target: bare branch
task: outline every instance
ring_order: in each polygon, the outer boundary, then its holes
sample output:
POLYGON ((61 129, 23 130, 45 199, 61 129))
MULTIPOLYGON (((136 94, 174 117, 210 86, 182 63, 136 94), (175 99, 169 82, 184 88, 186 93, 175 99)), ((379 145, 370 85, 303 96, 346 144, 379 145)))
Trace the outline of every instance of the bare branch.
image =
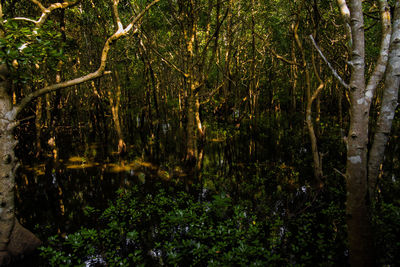
POLYGON ((352 37, 350 23, 350 11, 347 5, 346 0, 337 0, 341 14, 344 19, 345 25, 346 30, 349 37, 350 46, 352 46, 352 37))
POLYGON ((12 18, 11 20, 15 20, 24 21, 30 22, 35 24, 38 22, 36 21, 35 20, 23 17, 14 17, 16 18, 12 18))
POLYGON ((314 73, 319 83, 318 89, 314 91, 309 102, 310 102, 310 109, 311 111, 311 106, 313 102, 318 96, 320 92, 321 92, 324 87, 325 86, 323 81, 321 78, 316 65, 314 53, 312 53, 312 62, 314 73))
MULTIPOLYGON (((34 30, 35 31, 42 27, 48 17, 51 13, 53 11, 57 9, 64 9, 68 7, 72 6, 78 3, 81 0, 76 0, 71 2, 55 3, 52 4, 48 7, 47 8, 42 5, 39 1, 35 0, 31 0, 31 2, 35 3, 41 9, 42 13, 39 19, 37 20, 29 19, 31 18, 19 17, 11 18, 11 20, 15 20, 31 22, 32 23, 36 26, 34 30)), ((2 23, 6 21, 1 20, 2 23)), ((0 16, 1 19, 3 17, 1 16, 0 16)))
POLYGON ((341 15, 343 16, 347 23, 348 22, 350 21, 350 11, 347 5, 346 0, 337 0, 339 7, 341 15))
POLYGON ((114 17, 118 30, 123 30, 123 25, 119 16, 118 8, 119 0, 114 0, 113 3, 113 13, 114 17))
POLYGON ((223 82, 220 84, 212 91, 206 96, 206 100, 205 100, 199 104, 203 105, 209 102, 216 93, 224 86, 225 82, 223 82))
POLYGON ((337 80, 346 88, 349 88, 349 86, 336 71, 332 66, 330 63, 323 54, 322 52, 316 43, 312 35, 309 35, 309 37, 311 40, 314 46, 318 52, 321 57, 327 65, 332 72, 332 73, 337 80))
MULTIPOLYGON (((63 9, 76 4, 81 0, 77 0, 70 2, 57 3, 51 4, 48 8, 42 9, 41 7, 42 13, 42 14, 38 21, 36 23, 36 29, 39 29, 44 23, 53 10, 59 9, 63 9)), ((31 0, 34 1, 36 2, 36 0, 31 0)))
POLYGON ((388 60, 389 53, 389 49, 391 37, 391 26, 390 9, 387 0, 381 0, 377 2, 379 2, 382 27, 382 32, 380 52, 376 65, 368 83, 366 89, 365 94, 365 98, 366 104, 370 105, 373 96, 376 88, 382 79, 384 75, 386 68, 388 60))
MULTIPOLYGON (((42 95, 58 90, 69 87, 89 81, 110 73, 109 71, 105 71, 109 50, 112 43, 123 36, 127 35, 132 28, 134 24, 143 17, 146 12, 155 4, 161 0, 154 0, 153 2, 146 6, 146 8, 139 13, 124 30, 123 28, 117 30, 114 34, 107 39, 104 45, 101 56, 100 65, 96 71, 81 77, 77 78, 67 81, 51 85, 38 90, 31 93, 21 100, 20 104, 13 108, 11 116, 15 119, 18 114, 34 99, 42 95)), ((136 27, 134 32, 136 32, 138 27, 136 27)))

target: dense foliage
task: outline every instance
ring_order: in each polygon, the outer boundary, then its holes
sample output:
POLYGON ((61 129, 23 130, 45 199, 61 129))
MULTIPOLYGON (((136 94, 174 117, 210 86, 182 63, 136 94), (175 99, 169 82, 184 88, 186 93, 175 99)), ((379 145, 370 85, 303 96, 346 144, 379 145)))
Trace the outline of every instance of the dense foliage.
POLYGON ((203 190, 198 198, 183 191, 177 191, 171 187, 167 189, 159 189, 143 194, 138 186, 120 191, 118 199, 102 212, 86 206, 86 215, 90 218, 100 218, 98 222, 90 224, 91 228, 83 228, 62 238, 56 236, 49 239, 48 245, 41 248, 41 254, 53 266, 79 266, 87 264, 114 266, 164 265, 171 266, 227 266, 233 263, 242 266, 254 266, 298 264, 302 265, 319 264, 332 267, 341 258, 345 261, 344 248, 343 215, 340 208, 334 203, 327 205, 322 204, 321 199, 314 200, 320 203, 319 208, 310 208, 311 202, 305 203, 309 210, 289 217, 284 216, 279 208, 263 216, 250 207, 234 201, 229 195, 223 193, 215 195, 203 190))

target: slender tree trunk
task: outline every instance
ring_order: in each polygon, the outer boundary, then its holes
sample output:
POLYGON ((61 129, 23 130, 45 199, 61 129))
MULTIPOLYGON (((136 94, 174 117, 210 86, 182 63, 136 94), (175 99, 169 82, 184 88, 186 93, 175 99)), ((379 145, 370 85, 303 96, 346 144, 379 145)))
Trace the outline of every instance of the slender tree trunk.
POLYGON ((249 96, 249 100, 250 122, 250 135, 251 135, 249 147, 249 152, 250 158, 257 159, 256 142, 255 138, 257 129, 257 118, 256 114, 257 104, 257 96, 258 92, 257 92, 256 69, 256 51, 255 20, 255 13, 254 0, 251 0, 251 42, 251 60, 250 67, 249 96))
MULTIPOLYGON (((317 104, 318 102, 318 96, 325 86, 324 83, 320 77, 315 61, 314 54, 312 54, 312 62, 315 76, 316 76, 319 83, 318 88, 314 91, 312 95, 308 94, 307 100, 306 113, 306 123, 308 128, 312 151, 313 156, 314 168, 314 175, 317 183, 318 183, 317 187, 322 187, 322 179, 323 175, 322 162, 322 154, 318 151, 317 138, 314 128, 314 124, 312 120, 312 109, 313 103, 317 98, 317 104)), ((318 104, 317 105, 317 115, 318 113, 318 104)), ((317 116, 317 122, 319 121, 317 116)))
POLYGON ((393 120, 398 103, 398 92, 400 84, 400 79, 399 75, 400 71, 400 2, 396 1, 393 25, 392 30, 391 44, 388 65, 385 80, 385 86, 379 116, 377 122, 377 126, 369 156, 368 169, 368 180, 369 194, 371 201, 375 201, 375 195, 380 166, 383 165, 384 153, 391 130, 393 120))
POLYGON ((194 12, 195 5, 191 0, 191 3, 188 3, 186 7, 188 8, 187 19, 186 23, 188 24, 186 29, 184 29, 185 49, 185 55, 186 53, 185 62, 186 68, 185 73, 186 73, 185 77, 187 94, 187 121, 186 132, 187 136, 186 153, 186 161, 189 169, 193 169, 196 165, 198 156, 197 149, 197 139, 198 135, 196 129, 196 101, 198 97, 198 93, 197 93, 199 85, 195 76, 195 72, 194 59, 196 46, 195 41, 196 41, 197 21, 194 12))
POLYGON ((295 50, 296 45, 295 40, 292 41, 291 50, 291 60, 297 64, 293 64, 290 66, 291 70, 291 78, 292 82, 291 93, 291 111, 294 115, 295 113, 297 108, 296 104, 297 82, 298 84, 298 73, 297 60, 295 50))
POLYGON ((304 49, 301 41, 298 34, 299 18, 293 28, 294 38, 299 49, 302 57, 302 66, 305 73, 306 87, 306 122, 311 144, 311 149, 313 157, 313 164, 315 183, 317 187, 323 186, 322 185, 321 179, 323 175, 322 168, 322 159, 320 154, 318 150, 317 138, 315 133, 314 126, 312 118, 312 107, 313 103, 318 96, 320 92, 324 88, 324 84, 320 78, 317 71, 314 60, 314 55, 313 58, 313 63, 314 71, 320 83, 318 87, 312 95, 311 90, 311 83, 310 72, 307 65, 306 57, 304 49))
MULTIPOLYGON (((227 119, 229 115, 228 97, 231 89, 231 82, 232 84, 231 75, 231 63, 232 59, 233 37, 233 18, 232 9, 233 5, 232 0, 229 0, 227 14, 227 20, 226 31, 224 41, 225 49, 224 60, 223 79, 224 79, 222 91, 223 91, 224 102, 225 104, 223 107, 223 113, 224 119, 227 119)), ((219 60, 220 62, 223 60, 219 60)))
POLYGON ((195 103, 195 112, 196 130, 198 135, 197 154, 196 172, 196 176, 199 180, 200 178, 200 174, 202 169, 203 163, 204 154, 205 134, 205 128, 203 128, 202 123, 200 117, 200 102, 198 97, 197 96, 195 103))
POLYGON ((42 150, 41 139, 42 121, 42 97, 38 98, 36 105, 35 119, 36 137, 36 157, 40 157, 39 156, 42 150))
POLYGON ((365 81, 365 53, 364 26, 361 0, 352 0, 350 4, 351 22, 351 27, 353 40, 352 53, 352 64, 350 86, 350 99, 351 103, 350 112, 350 124, 347 142, 347 158, 346 169, 347 195, 346 208, 348 232, 348 238, 350 253, 350 262, 351 266, 374 266, 374 256, 373 241, 369 210, 367 203, 367 154, 368 134, 369 106, 363 101, 365 96, 364 93, 366 88, 365 81))
POLYGON ((186 149, 186 160, 189 164, 191 168, 195 164, 197 157, 197 137, 196 133, 195 116, 195 112, 196 108, 195 104, 196 102, 195 97, 191 94, 190 94, 187 99, 187 122, 186 131, 187 137, 186 144, 187 148, 186 149))
POLYGON ((119 79, 119 74, 117 70, 114 70, 112 80, 113 78, 113 82, 115 91, 115 95, 113 95, 111 91, 108 92, 109 96, 110 106, 112 114, 112 116, 115 128, 116 131, 118 136, 118 154, 123 155, 126 151, 126 146, 121 126, 121 122, 119 114, 119 109, 121 97, 121 87, 119 79))

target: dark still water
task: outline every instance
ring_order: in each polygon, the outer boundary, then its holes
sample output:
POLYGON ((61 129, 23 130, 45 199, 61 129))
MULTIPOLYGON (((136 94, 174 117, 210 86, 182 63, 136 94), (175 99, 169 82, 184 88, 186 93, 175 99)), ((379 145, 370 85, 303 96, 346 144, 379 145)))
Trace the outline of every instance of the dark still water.
MULTIPOLYGON (((43 240, 55 233, 61 234, 79 229, 84 222, 83 212, 86 207, 105 208, 109 202, 115 199, 117 189, 137 184, 150 191, 154 182, 163 181, 169 185, 186 187, 196 181, 183 174, 181 163, 184 157, 184 133, 168 124, 156 126, 153 132, 149 131, 147 126, 139 126, 126 133, 127 153, 122 157, 117 154, 117 137, 109 131, 97 130, 89 126, 67 127, 60 126, 53 129, 43 128, 38 139, 33 123, 27 123, 21 127, 18 137, 20 141, 16 152, 22 164, 18 171, 16 193, 17 215, 23 225, 32 230, 43 240), (40 139, 40 151, 36 150, 40 139)), ((270 168, 278 171, 283 163, 283 172, 294 172, 293 168, 284 163, 286 157, 289 161, 294 154, 281 149, 277 146, 285 143, 282 139, 263 134, 255 141, 256 155, 249 155, 253 145, 248 135, 238 132, 229 134, 210 131, 205 146, 201 184, 213 191, 232 191, 230 195, 252 198, 252 196, 244 196, 239 187, 251 181, 250 177, 263 175, 268 163, 265 163, 267 159, 274 159, 270 168)), ((304 157, 306 149, 296 147, 300 156, 304 157)), ((305 184, 294 181, 299 189, 305 184)), ((310 166, 302 166, 307 173, 310 166)))
MULTIPOLYGON (((16 209, 17 217, 23 225, 34 233, 44 242, 50 237, 57 234, 64 237, 78 230, 82 227, 96 227, 99 218, 87 216, 86 211, 90 209, 103 210, 118 197, 117 190, 123 188, 129 188, 136 185, 141 188, 140 192, 144 195, 148 192, 152 192, 155 183, 167 186, 181 186, 176 185, 182 178, 179 168, 171 169, 166 169, 137 157, 131 159, 127 157, 122 159, 115 153, 111 153, 102 159, 96 154, 100 144, 92 144, 87 146, 86 153, 78 154, 64 159, 54 158, 54 153, 49 153, 45 159, 32 164, 25 164, 19 169, 16 184, 16 209)), ((19 262, 16 266, 47 266, 37 253, 28 257, 25 261, 19 262)))
MULTIPOLYGON (((253 135, 235 128, 226 131, 210 129, 205 144, 202 171, 196 179, 185 174, 183 162, 184 156, 184 132, 166 127, 161 127, 152 134, 137 128, 127 135, 127 151, 123 156, 117 153, 117 136, 94 131, 90 127, 60 128, 53 131, 44 129, 40 137, 40 146, 31 128, 20 133, 17 153, 21 163, 16 182, 16 207, 17 217, 23 225, 34 233, 47 245, 48 238, 55 235, 65 238, 83 227, 94 228, 99 226, 99 216, 88 216, 88 211, 95 210, 103 211, 119 198, 118 189, 138 188, 133 198, 139 203, 149 195, 155 196, 160 188, 168 192, 168 199, 174 201, 180 198, 170 195, 188 192, 198 203, 214 201, 216 211, 204 210, 212 215, 207 223, 215 223, 214 218, 225 226, 225 219, 233 215, 234 207, 243 206, 246 211, 239 220, 249 220, 248 225, 265 225, 258 230, 266 236, 259 240, 266 243, 255 247, 267 248, 274 253, 281 253, 283 262, 295 264, 294 258, 306 251, 313 251, 314 239, 327 240, 325 235, 318 236, 319 230, 303 229, 307 242, 298 245, 302 250, 288 246, 300 238, 296 235, 306 217, 312 227, 320 225, 318 220, 336 220, 339 210, 330 208, 331 203, 343 203, 343 194, 336 189, 323 195, 320 190, 314 191, 310 182, 312 178, 311 157, 303 136, 295 136, 290 132, 261 131, 253 135), (257 222, 250 219, 250 213, 261 219, 257 222), (224 215, 227 206, 233 209, 224 215), (36 147, 42 147, 38 154, 36 147), (225 196, 214 200, 215 196, 225 196), (268 246, 277 246, 272 249, 268 246)), ((150 231, 157 232, 157 217, 150 228, 146 223, 143 229, 146 242, 142 246, 145 250, 144 262, 155 263, 161 258, 149 244, 155 242, 150 231)), ((38 253, 20 262, 15 266, 48 266, 38 253)), ((330 179, 330 187, 339 188, 343 184, 341 180, 330 179)), ((198 234, 208 233, 215 237, 212 227, 206 227, 198 234)), ((234 229, 241 231, 235 223, 220 233, 226 233, 234 229)), ((343 246, 339 246, 331 253, 343 256, 343 246)), ((337 221, 327 233, 336 234, 337 221)), ((204 245, 211 245, 214 241, 204 240, 204 245)), ((151 201, 145 204, 151 207, 155 205, 151 201)))
MULTIPOLYGON (((108 203, 116 197, 116 192, 119 188, 128 187, 137 184, 143 187, 143 191, 150 190, 154 181, 168 181, 172 178, 170 172, 152 163, 144 161, 140 158, 130 159, 121 159, 115 153, 110 155, 101 161, 90 156, 80 155, 71 156, 67 159, 55 159, 48 156, 47 161, 21 166, 17 180, 16 199, 18 216, 23 224, 30 229, 37 229, 35 232, 44 237, 48 234, 56 232, 60 234, 77 230, 85 223, 83 214, 86 207, 101 209, 106 208, 108 203)), ((95 154, 99 144, 90 144, 88 153, 95 154)))

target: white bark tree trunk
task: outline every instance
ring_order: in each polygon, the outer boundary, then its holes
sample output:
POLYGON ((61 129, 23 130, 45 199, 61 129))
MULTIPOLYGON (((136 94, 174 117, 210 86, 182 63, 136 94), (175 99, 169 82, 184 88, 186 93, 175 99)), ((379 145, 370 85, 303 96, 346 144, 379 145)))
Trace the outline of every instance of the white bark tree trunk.
POLYGON ((380 165, 383 163, 385 149, 391 130, 393 120, 398 103, 398 93, 400 85, 400 2, 396 1, 390 49, 389 60, 385 80, 385 87, 381 104, 379 115, 377 122, 377 126, 369 156, 368 169, 368 181, 369 193, 371 201, 375 201, 375 194, 380 165))
POLYGON ((7 113, 12 109, 11 99, 8 93, 8 85, 7 76, 8 72, 7 67, 3 64, 1 66, 2 80, 0 84, 0 265, 5 261, 8 256, 8 252, 7 249, 10 238, 11 232, 14 226, 14 183, 15 163, 14 148, 16 144, 12 132, 8 129, 10 122, 7 117, 7 113))
POLYGON ((14 193, 16 171, 18 167, 18 163, 14 153, 14 149, 17 143, 14 137, 13 130, 16 124, 14 123, 15 117, 12 112, 12 104, 8 86, 8 71, 6 65, 2 64, 0 67, 0 142, 0 265, 8 263, 12 256, 26 253, 35 249, 40 244, 40 240, 35 237, 32 233, 22 227, 15 218, 14 193), (21 242, 15 242, 16 235, 21 242))
MULTIPOLYGON (((386 0, 379 1, 382 26, 382 38, 379 58, 367 84, 366 85, 365 64, 365 44, 362 0, 352 0, 349 2, 351 37, 352 37, 351 48, 351 76, 349 88, 351 105, 350 112, 350 125, 347 140, 347 152, 346 175, 347 194, 346 209, 348 232, 348 236, 350 255, 350 264, 353 266, 371 266, 375 265, 374 251, 372 230, 370 216, 370 208, 368 198, 368 182, 367 178, 368 150, 369 113, 371 102, 377 86, 383 77, 387 64, 391 30, 391 26, 389 8, 386 0)), ((346 1, 338 1, 342 8, 346 1)))

